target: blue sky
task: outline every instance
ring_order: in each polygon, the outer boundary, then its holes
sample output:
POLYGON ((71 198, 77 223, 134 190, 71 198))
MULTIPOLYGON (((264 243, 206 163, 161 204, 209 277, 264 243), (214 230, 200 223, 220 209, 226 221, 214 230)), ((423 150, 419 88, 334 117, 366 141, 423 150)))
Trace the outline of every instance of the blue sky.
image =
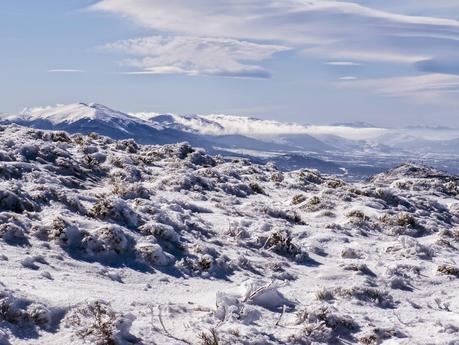
POLYGON ((459 2, 452 0, 371 0, 349 1, 304 0, 52 0, 3 0, 0 4, 0 72, 2 76, 0 112, 13 112, 29 106, 85 101, 102 103, 124 111, 146 111, 188 113, 229 113, 305 123, 323 123, 365 121, 384 126, 425 125, 459 126, 459 2))

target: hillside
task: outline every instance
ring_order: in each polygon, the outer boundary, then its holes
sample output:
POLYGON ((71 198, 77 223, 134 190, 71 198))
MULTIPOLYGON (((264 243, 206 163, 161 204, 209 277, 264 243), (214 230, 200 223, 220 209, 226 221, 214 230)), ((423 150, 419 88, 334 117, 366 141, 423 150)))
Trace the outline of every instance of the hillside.
POLYGON ((459 277, 459 178, 425 166, 406 164, 376 176, 366 182, 351 184, 313 170, 281 171, 271 164, 257 165, 243 159, 226 160, 184 144, 157 146, 141 145, 132 140, 116 140, 96 134, 83 135, 32 129, 15 125, 0 126, 0 261, 0 344, 350 344, 454 344, 458 339, 457 321, 459 277))

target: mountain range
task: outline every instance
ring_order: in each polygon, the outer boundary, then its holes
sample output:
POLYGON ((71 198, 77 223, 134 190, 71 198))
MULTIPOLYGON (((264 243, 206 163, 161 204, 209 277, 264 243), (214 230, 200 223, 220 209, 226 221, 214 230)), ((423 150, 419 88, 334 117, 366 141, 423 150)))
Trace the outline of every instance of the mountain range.
MULTIPOLYGON (((378 162, 375 157, 400 157, 395 161, 420 158, 426 155, 455 155, 459 146, 459 130, 452 129, 418 128, 393 129, 387 128, 379 128, 364 122, 317 126, 267 120, 231 115, 187 115, 147 113, 124 113, 96 103, 76 103, 47 107, 27 108, 17 114, 0 114, 0 123, 7 124, 13 123, 38 129, 63 130, 72 133, 88 134, 94 132, 116 139, 133 139, 142 144, 168 144, 187 142, 196 147, 200 147, 212 154, 220 154, 224 156, 247 158, 256 163, 264 163, 273 160, 281 169, 290 170, 301 168, 316 168, 322 171, 337 174, 351 170, 358 164, 358 171, 363 171, 363 175, 374 173, 374 169, 362 169, 362 166, 375 166, 378 162)), ((380 170, 386 169, 393 163, 381 164, 380 170)))

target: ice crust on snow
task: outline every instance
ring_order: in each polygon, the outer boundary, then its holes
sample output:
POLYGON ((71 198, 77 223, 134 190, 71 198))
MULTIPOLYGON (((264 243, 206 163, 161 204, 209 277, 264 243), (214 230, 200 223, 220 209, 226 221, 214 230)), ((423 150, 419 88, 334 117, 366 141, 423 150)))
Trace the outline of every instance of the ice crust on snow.
POLYGON ((243 159, 226 159, 208 154, 185 143, 160 146, 140 145, 132 140, 114 140, 94 133, 89 136, 31 129, 16 125, 0 126, 0 344, 440 344, 458 343, 459 275, 459 178, 425 166, 405 164, 360 183, 349 183, 314 170, 280 171, 273 164, 257 165, 243 159))

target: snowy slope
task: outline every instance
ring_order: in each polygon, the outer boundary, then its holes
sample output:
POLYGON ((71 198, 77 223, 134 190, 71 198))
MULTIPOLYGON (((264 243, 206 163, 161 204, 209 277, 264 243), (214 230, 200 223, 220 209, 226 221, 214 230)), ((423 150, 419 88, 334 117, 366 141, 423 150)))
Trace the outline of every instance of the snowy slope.
POLYGON ((91 120, 96 120, 108 122, 112 121, 114 119, 118 119, 127 122, 136 122, 137 118, 131 116, 96 103, 75 103, 77 104, 62 105, 58 105, 54 107, 34 108, 25 108, 20 114, 20 118, 26 121, 49 120, 52 124, 73 123, 84 119, 91 120))
POLYGON ((45 131, 10 125, 0 127, 0 343, 7 344, 327 344, 454 344, 458 342, 459 276, 459 178, 426 167, 407 164, 377 176, 365 183, 352 184, 309 170, 282 172, 272 165, 256 165, 241 159, 226 161, 186 145, 142 146, 130 140, 117 141, 95 134, 87 136, 45 131))

